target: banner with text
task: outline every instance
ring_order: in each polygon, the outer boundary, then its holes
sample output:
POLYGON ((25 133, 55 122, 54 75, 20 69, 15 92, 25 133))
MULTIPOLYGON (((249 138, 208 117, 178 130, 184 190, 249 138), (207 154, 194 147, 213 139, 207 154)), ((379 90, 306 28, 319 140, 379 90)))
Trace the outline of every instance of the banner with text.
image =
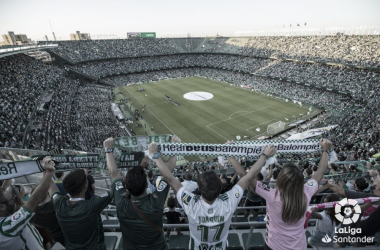
POLYGON ((257 141, 239 142, 232 144, 202 144, 180 143, 173 144, 169 143, 160 143, 159 147, 161 155, 186 155, 213 156, 220 156, 233 157, 237 156, 254 157, 259 157, 263 152, 266 146, 273 144, 276 148, 278 154, 307 154, 321 150, 318 140, 294 140, 290 141, 286 140, 272 140, 270 141, 257 141))

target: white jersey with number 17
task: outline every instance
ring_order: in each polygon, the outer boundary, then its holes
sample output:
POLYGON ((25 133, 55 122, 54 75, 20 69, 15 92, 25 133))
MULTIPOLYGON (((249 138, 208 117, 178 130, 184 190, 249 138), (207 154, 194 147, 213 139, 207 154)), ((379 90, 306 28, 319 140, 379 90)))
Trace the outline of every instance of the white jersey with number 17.
POLYGON ((243 195, 243 190, 239 185, 235 185, 231 190, 219 196, 211 205, 207 203, 198 195, 193 194, 182 187, 179 190, 177 194, 177 199, 187 215, 189 220, 190 236, 189 249, 192 250, 198 249, 205 250, 222 250, 226 249, 229 226, 230 226, 232 216, 235 211, 237 206, 243 195))

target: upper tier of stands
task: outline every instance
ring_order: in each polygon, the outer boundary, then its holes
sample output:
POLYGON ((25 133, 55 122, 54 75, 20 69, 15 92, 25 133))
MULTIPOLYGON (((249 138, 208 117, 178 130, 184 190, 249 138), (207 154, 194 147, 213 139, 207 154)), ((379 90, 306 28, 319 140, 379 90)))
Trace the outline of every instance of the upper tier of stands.
MULTIPOLYGON (((261 57, 291 58, 305 61, 310 60, 314 61, 321 60, 343 64, 351 64, 359 66, 379 67, 380 50, 379 46, 380 36, 358 36, 334 35, 332 36, 274 36, 242 37, 188 38, 164 38, 150 39, 142 38, 107 40, 75 41, 57 41, 59 47, 53 50, 57 55, 61 56, 74 63, 89 60, 96 60, 108 58, 118 58, 172 54, 177 53, 196 53, 200 52, 215 53, 226 53, 237 54, 246 56, 261 57)), ((40 41, 39 44, 46 44, 50 42, 40 41)))

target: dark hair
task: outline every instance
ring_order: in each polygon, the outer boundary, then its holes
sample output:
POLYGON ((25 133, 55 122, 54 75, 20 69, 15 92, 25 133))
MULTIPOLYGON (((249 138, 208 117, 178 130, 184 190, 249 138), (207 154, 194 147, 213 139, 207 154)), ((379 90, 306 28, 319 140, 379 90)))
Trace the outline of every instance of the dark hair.
POLYGON ((21 189, 24 188, 19 184, 14 185, 15 188, 17 188, 19 193, 21 193, 21 189))
POLYGON ((273 179, 275 179, 276 180, 279 174, 279 171, 278 170, 274 170, 273 173, 273 179))
POLYGON ((257 176, 257 180, 259 181, 263 181, 264 179, 263 175, 260 173, 258 173, 257 176))
POLYGON ((62 177, 64 173, 62 172, 56 172, 55 174, 56 178, 61 178, 62 177))
POLYGON ((148 173, 148 178, 151 178, 149 179, 153 178, 153 173, 151 169, 148 173))
POLYGON ((369 186, 369 185, 366 181, 364 177, 362 177, 355 180, 355 181, 357 188, 361 191, 362 191, 368 188, 369 186))
POLYGON ((349 167, 350 171, 356 171, 357 169, 356 165, 350 165, 349 167))
POLYGON ((167 202, 168 207, 170 208, 174 208, 176 204, 176 199, 171 197, 170 197, 167 202))
POLYGON ((184 175, 184 179, 190 181, 191 181, 193 176, 191 172, 189 171, 187 171, 184 175))
POLYGON ((87 181, 87 177, 84 170, 82 169, 77 169, 72 171, 64 178, 64 179, 62 183, 64 188, 70 195, 70 196, 74 196, 79 195, 85 185, 86 185, 87 181))
POLYGON ((312 175, 313 172, 311 168, 307 168, 306 170, 306 174, 309 176, 312 175))
POLYGON ((311 169, 315 172, 318 170, 318 166, 315 166, 311 169))
POLYGON ((135 166, 137 167, 134 167, 128 171, 125 180, 125 185, 129 192, 134 196, 139 196, 143 194, 146 189, 147 185, 147 181, 146 179, 147 177, 143 167, 139 166, 135 166))
POLYGON ((338 166, 335 164, 331 164, 331 168, 335 171, 339 170, 338 169, 338 166))
POLYGON ((197 183, 198 183, 198 188, 201 193, 202 197, 206 199, 208 201, 213 201, 219 196, 221 189, 222 186, 221 181, 218 177, 215 172, 211 171, 206 171, 206 172, 199 176, 197 183))
MULTIPOLYGON (((340 222, 335 216, 335 208, 330 208, 326 209, 326 212, 329 216, 332 222, 333 225, 334 221, 336 226, 341 223, 340 222)), ((334 193, 330 193, 332 194, 328 194, 325 199, 326 199, 326 202, 330 202, 339 201, 342 199, 342 196, 339 195, 334 193)))
POLYGON ((6 198, 4 194, 4 193, 6 190, 6 188, 2 188, 0 185, 0 204, 6 203, 6 198))

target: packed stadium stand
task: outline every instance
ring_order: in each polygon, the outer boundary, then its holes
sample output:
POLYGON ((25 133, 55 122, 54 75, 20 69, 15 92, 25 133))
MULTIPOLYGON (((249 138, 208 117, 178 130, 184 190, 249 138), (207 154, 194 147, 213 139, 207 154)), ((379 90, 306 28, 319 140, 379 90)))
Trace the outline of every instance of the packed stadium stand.
MULTIPOLYGON (((335 35, 328 36, 271 37, 230 37, 201 38, 129 39, 77 41, 57 41, 58 47, 47 50, 55 60, 56 64, 47 64, 23 54, 12 55, 0 59, 0 84, 1 88, 0 155, 3 162, 29 159, 33 155, 46 155, 55 152, 71 154, 79 152, 100 153, 103 148, 103 142, 106 138, 134 135, 131 127, 116 118, 111 110, 112 89, 118 86, 194 76, 199 76, 237 85, 245 85, 259 92, 270 94, 283 98, 294 99, 325 110, 328 114, 316 122, 315 127, 337 124, 336 128, 322 134, 331 141, 340 163, 330 164, 323 179, 339 182, 345 189, 374 194, 370 189, 380 177, 380 103, 377 96, 380 91, 380 36, 357 36, 335 35), (358 186, 360 178, 365 187, 362 191, 358 186)), ((228 250, 265 249, 266 227, 265 217, 267 208, 262 198, 253 206, 247 206, 248 194, 247 189, 234 214, 228 233, 228 250), (246 206, 252 209, 245 216, 246 206)), ((174 174, 179 179, 184 178, 186 169, 193 172, 211 170, 223 175, 227 182, 232 186, 235 172, 227 158, 225 166, 220 166, 217 159, 192 160, 177 165, 174 174)), ((110 203, 101 213, 107 249, 123 249, 122 227, 114 203, 110 203)), ((189 249, 189 226, 186 214, 181 214, 181 225, 167 223, 167 217, 163 217, 163 228, 182 228, 178 236, 174 229, 167 239, 168 249, 189 249)), ((308 180, 308 172, 314 173, 322 152, 309 155, 278 158, 274 171, 279 172, 288 161, 295 162, 308 180)), ((95 195, 99 196, 113 187, 107 170, 98 169, 92 173, 96 186, 95 195)), ((34 174, 14 179, 16 183, 21 184, 30 192, 41 180, 41 175, 34 174)), ((321 204, 333 190, 327 188, 313 196, 310 204, 321 204)), ((380 249, 380 231, 376 231, 374 243, 354 249, 380 249)), ((316 231, 316 219, 311 219, 305 232, 307 240, 316 231)), ((161 174, 151 160, 148 168, 152 170, 154 179, 160 178, 161 174)), ((53 249, 65 249, 62 245, 56 243, 53 249)), ((379 210, 378 205, 374 204, 373 211, 379 210)), ((53 43, 40 41, 40 45, 53 43)))

